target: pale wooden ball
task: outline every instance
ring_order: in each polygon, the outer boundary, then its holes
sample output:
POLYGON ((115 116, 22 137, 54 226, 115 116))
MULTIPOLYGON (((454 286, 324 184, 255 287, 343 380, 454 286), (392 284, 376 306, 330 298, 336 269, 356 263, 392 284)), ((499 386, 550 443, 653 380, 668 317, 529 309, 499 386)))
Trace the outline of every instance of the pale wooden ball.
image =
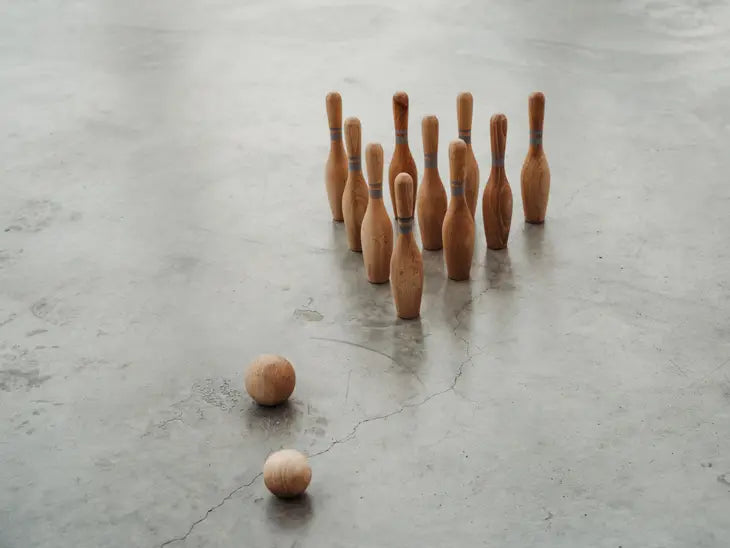
POLYGON ((257 357, 249 366, 245 374, 245 388, 249 395, 260 405, 271 406, 280 404, 287 400, 294 390, 296 379, 294 368, 288 360, 278 355, 263 354, 257 357))
POLYGON ((284 449, 271 454, 264 463, 263 471, 264 483, 271 493, 280 498, 289 498, 303 494, 311 480, 312 472, 305 455, 296 450, 284 449))

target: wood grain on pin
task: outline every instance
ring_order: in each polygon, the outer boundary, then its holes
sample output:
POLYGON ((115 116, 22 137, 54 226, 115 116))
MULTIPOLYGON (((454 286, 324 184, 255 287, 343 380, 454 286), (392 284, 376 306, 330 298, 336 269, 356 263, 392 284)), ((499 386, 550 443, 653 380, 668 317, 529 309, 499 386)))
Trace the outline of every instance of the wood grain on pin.
POLYGON ((472 148, 471 134, 473 113, 473 97, 471 93, 467 92, 462 92, 457 97, 457 117, 459 136, 467 145, 465 164, 465 173, 464 182, 466 199, 473 219, 475 216, 479 193, 479 188, 480 178, 478 164, 472 148))
POLYGON ((366 158, 369 192, 369 199, 362 223, 361 230, 361 240, 364 264, 368 280, 372 283, 384 283, 389 280, 390 272, 390 264, 393 248, 393 229, 389 214, 386 210, 383 199, 383 150, 380 144, 369 143, 366 148, 366 158))
POLYGON ((442 227, 447 208, 447 198, 442 181, 439 174, 437 162, 438 156, 438 143, 439 123, 436 116, 425 116, 422 121, 422 132, 424 155, 424 169, 423 178, 417 194, 417 216, 423 247, 428 250, 438 250, 442 248, 442 227))
POLYGON ((475 223, 466 200, 464 180, 466 156, 466 144, 461 140, 451 141, 449 148, 451 191, 451 197, 443 224, 443 245, 448 277, 453 280, 460 281, 469 279, 475 240, 475 223))
POLYGON ((413 191, 413 181, 410 175, 406 173, 400 173, 395 180, 395 199, 398 230, 398 236, 395 244, 391 261, 391 286, 395 305, 398 317, 405 319, 412 319, 419 316, 423 287, 424 274, 422 257, 413 233, 413 212, 414 208, 413 191))
POLYGON ((413 182, 413 203, 415 203, 417 192, 417 170, 415 161, 411 153, 408 142, 408 122, 409 100, 408 95, 404 92, 400 91, 393 94, 393 110, 395 133, 395 147, 389 168, 389 186, 392 204, 395 212, 396 208, 395 197, 395 182, 396 176, 402 172, 408 173, 411 177, 413 182))
POLYGON ((345 225, 349 248, 353 251, 361 252, 362 248, 361 241, 361 225, 368 203, 368 192, 361 168, 361 130, 360 121, 356 118, 346 118, 344 126, 345 140, 348 153, 348 175, 342 199, 342 206, 345 225))
POLYGON ((483 211, 484 227, 488 248, 495 250, 506 248, 511 224, 513 204, 512 192, 506 174, 504 165, 507 130, 507 117, 503 114, 494 114, 490 121, 490 129, 492 160, 492 166, 489 178, 484 190, 482 207, 483 211))
POLYGON ((530 146, 521 171, 521 190, 525 220, 529 223, 539 224, 544 222, 548 203, 550 186, 550 171, 542 143, 545 100, 543 92, 536 92, 529 96, 528 105, 530 136, 530 146))
POLYGON ((342 199, 347 177, 347 158, 342 140, 342 100, 340 94, 336 92, 332 92, 326 95, 326 108, 330 131, 330 149, 325 168, 325 185, 333 219, 338 222, 344 221, 342 207, 342 199))

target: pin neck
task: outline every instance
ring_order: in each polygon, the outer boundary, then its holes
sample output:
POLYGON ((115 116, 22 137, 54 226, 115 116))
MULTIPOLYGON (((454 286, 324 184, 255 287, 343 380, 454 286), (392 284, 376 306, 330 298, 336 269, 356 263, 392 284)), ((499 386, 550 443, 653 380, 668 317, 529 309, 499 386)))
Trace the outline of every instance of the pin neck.
POLYGON ((461 180, 451 180, 451 193, 452 197, 464 196, 465 189, 464 188, 464 182, 461 180))
POLYGON ((400 218, 396 217, 398 224, 399 232, 402 234, 410 234, 413 229, 413 217, 400 218))
POLYGON ((462 140, 469 146, 471 145, 471 129, 467 130, 459 129, 459 138, 462 140))
POLYGON ((383 195, 382 182, 376 182, 378 183, 373 183, 369 185, 369 197, 375 199, 382 199, 383 195))
POLYGON ((408 130, 406 129, 404 130, 396 130, 395 133, 395 141, 396 145, 407 145, 408 143, 408 130))
POLYGON ((425 169, 437 169, 437 153, 425 153, 424 156, 424 165, 425 169))
POLYGON ((361 161, 360 156, 350 156, 348 160, 348 167, 350 171, 357 172, 361 171, 361 161))
POLYGON ((338 128, 336 127, 334 128, 330 127, 330 138, 332 142, 342 141, 342 128, 338 128))
POLYGON ((492 165, 493 169, 497 169, 504 168, 505 162, 504 156, 500 156, 502 157, 493 157, 492 161, 492 165))
POLYGON ((542 148, 542 138, 543 134, 542 130, 530 130, 530 148, 538 153, 542 148))

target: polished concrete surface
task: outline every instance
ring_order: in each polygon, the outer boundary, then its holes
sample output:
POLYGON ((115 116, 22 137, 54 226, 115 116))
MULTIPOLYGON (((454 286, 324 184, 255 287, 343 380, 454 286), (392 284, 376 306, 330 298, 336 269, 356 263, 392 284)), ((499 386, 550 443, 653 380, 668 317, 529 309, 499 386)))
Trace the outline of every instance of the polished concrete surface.
POLYGON ((720 0, 459 2, 369 0, 363 3, 103 0, 2 2, 0 22, 0 420, 0 547, 373 547, 444 546, 648 548, 727 547, 730 543, 730 260, 727 217, 730 206, 730 6, 720 0), (401 88, 411 95, 411 146, 421 168, 420 118, 433 112, 441 118, 440 172, 447 181, 447 142, 456 136, 455 96, 464 89, 475 94, 474 144, 484 183, 489 173, 489 115, 502 110, 509 118, 507 170, 516 198, 508 251, 486 252, 480 214, 471 283, 447 282, 441 253, 425 253, 425 293, 420 321, 396 321, 389 288, 366 283, 360 256, 347 250, 343 226, 331 223, 322 174, 329 144, 323 97, 331 88, 342 91, 345 114, 361 117, 365 142, 379 141, 388 160, 393 148, 391 94, 401 88), (527 145, 527 95, 538 88, 547 94, 545 146, 552 170, 552 194, 545 226, 524 226, 518 178, 527 145), (243 391, 243 371, 250 358, 263 351, 284 354, 295 364, 299 380, 291 404, 272 410, 256 408, 243 391), (306 498, 285 504, 269 496, 259 475, 266 455, 284 446, 309 453, 314 477, 306 498))

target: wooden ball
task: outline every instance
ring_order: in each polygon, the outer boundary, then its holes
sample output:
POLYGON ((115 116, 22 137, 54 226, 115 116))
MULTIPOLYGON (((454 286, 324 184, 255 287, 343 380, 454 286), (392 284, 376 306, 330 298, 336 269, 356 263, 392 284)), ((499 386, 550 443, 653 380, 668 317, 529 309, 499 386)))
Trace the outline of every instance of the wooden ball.
POLYGON ((287 359, 276 355, 265 354, 257 357, 249 366, 245 375, 245 388, 249 395, 260 405, 271 406, 280 404, 287 400, 294 390, 296 379, 294 368, 287 359))
POLYGON ((271 493, 280 498, 291 498, 302 494, 307 488, 311 480, 312 472, 305 455, 296 450, 284 449, 271 454, 264 463, 263 471, 264 483, 271 493))

